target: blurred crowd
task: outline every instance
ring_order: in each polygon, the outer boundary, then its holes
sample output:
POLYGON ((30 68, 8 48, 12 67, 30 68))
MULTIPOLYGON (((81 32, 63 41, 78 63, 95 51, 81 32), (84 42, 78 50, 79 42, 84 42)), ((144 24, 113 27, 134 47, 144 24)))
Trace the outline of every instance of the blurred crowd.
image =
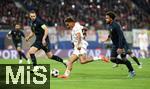
POLYGON ((82 24, 89 27, 91 29, 97 29, 95 30, 101 29, 105 29, 106 25, 104 20, 105 16, 105 13, 110 10, 115 12, 117 15, 117 16, 116 20, 121 24, 123 29, 126 30, 132 30, 132 28, 145 28, 150 29, 150 15, 141 9, 130 0, 0 0, 0 26, 5 25, 12 26, 15 21, 19 21, 20 22, 24 25, 29 25, 29 18, 26 17, 28 17, 27 12, 31 10, 36 10, 39 16, 45 21, 46 21, 47 25, 52 26, 58 26, 62 28, 60 29, 64 29, 64 21, 63 23, 64 18, 68 16, 72 16, 78 21, 82 24))

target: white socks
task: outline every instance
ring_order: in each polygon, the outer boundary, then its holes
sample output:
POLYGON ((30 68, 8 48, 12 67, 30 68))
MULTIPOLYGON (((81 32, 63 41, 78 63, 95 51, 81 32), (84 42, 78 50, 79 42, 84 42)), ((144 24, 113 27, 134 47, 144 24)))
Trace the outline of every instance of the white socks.
POLYGON ((69 76, 70 74, 70 70, 67 70, 67 68, 64 74, 65 76, 69 76))
POLYGON ((102 59, 103 56, 101 55, 98 57, 93 57, 93 60, 98 60, 102 59))

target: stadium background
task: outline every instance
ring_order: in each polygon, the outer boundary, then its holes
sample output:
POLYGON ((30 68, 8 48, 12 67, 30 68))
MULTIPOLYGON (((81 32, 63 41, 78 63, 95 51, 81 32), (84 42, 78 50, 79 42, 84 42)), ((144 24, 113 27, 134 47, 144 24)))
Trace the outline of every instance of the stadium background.
MULTIPOLYGON (((111 44, 111 42, 105 43, 106 44, 101 43, 101 40, 107 37, 108 33, 106 29, 106 25, 104 21, 105 13, 109 10, 115 11, 118 16, 116 19, 121 25, 123 29, 125 35, 129 44, 133 49, 133 53, 138 57, 140 57, 140 53, 139 50, 137 37, 139 33, 144 31, 149 37, 148 43, 150 39, 150 1, 148 0, 0 0, 0 64, 18 64, 18 60, 10 60, 13 59, 17 59, 17 53, 14 49, 14 46, 12 45, 12 41, 7 39, 6 36, 7 33, 14 28, 13 26, 15 22, 21 22, 22 28, 26 35, 30 32, 29 21, 28 14, 27 16, 28 11, 33 9, 37 11, 39 16, 46 22, 49 28, 49 36, 50 38, 52 51, 56 54, 67 59, 72 52, 71 47, 70 40, 70 31, 66 30, 65 26, 63 21, 65 17, 73 15, 72 16, 83 25, 87 26, 89 28, 88 33, 88 37, 87 39, 89 43, 89 49, 88 54, 93 56, 101 54, 108 55, 110 54, 110 50, 107 47, 108 44, 111 44)), ((143 66, 142 70, 138 68, 134 61, 129 59, 132 63, 137 74, 134 79, 130 79, 126 77, 128 74, 127 69, 123 66, 119 65, 119 68, 111 68, 113 63, 106 63, 99 61, 84 65, 80 65, 78 61, 74 64, 74 68, 72 72, 71 77, 67 80, 63 80, 55 78, 51 78, 51 89, 149 89, 150 77, 150 63, 149 58, 144 59, 139 59, 143 66)), ((59 70, 62 75, 65 68, 62 64, 42 57, 45 57, 43 51, 39 51, 41 52, 37 53, 38 64, 50 64, 51 68, 55 68, 59 69, 59 70)), ((29 43, 23 42, 23 48, 26 53, 34 39, 34 37, 29 43)), ((23 64, 26 64, 26 61, 24 59, 23 64)), ((29 84, 26 88, 28 88, 29 84)))
MULTIPOLYGON (((149 0, 137 0, 139 1, 133 0, 1 0, 0 3, 0 41, 1 39, 0 46, 0 54, 1 58, 8 59, 15 59, 17 58, 17 54, 18 53, 13 50, 14 48, 12 44, 12 41, 7 39, 6 36, 7 33, 15 27, 13 27, 15 23, 16 22, 20 22, 22 26, 22 28, 27 36, 30 31, 30 26, 29 28, 30 23, 27 12, 31 10, 35 10, 38 14, 40 18, 41 18, 46 22, 49 27, 49 36, 51 44, 51 48, 55 53, 56 54, 61 56, 62 57, 68 57, 69 54, 70 56, 72 45, 71 47, 70 31, 66 30, 65 26, 63 21, 65 17, 70 16, 72 16, 79 22, 83 25, 89 28, 88 32, 87 33, 88 35, 87 40, 89 43, 89 47, 87 48, 91 50, 88 51, 91 56, 94 56, 100 54, 98 53, 109 55, 109 49, 107 49, 107 45, 112 43, 111 42, 105 43, 105 44, 101 42, 102 39, 107 37, 108 33, 106 30, 106 24, 104 20, 106 12, 111 10, 115 12, 118 15, 116 19, 121 25, 125 35, 129 44, 133 49, 134 54, 138 57, 140 57, 140 53, 139 50, 137 37, 140 32, 143 31, 150 37, 150 15, 149 8, 150 10, 149 0)), ((32 39, 29 43, 23 42, 23 48, 26 52, 32 43, 34 39, 32 39)), ((40 52, 38 56, 44 56, 42 55, 45 54, 40 52)), ((147 41, 150 42, 150 39, 147 41)))

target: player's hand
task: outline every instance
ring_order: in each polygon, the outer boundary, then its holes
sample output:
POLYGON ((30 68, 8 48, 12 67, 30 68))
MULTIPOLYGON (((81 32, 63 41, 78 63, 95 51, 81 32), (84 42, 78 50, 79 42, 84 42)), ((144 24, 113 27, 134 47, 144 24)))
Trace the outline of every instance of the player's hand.
POLYGON ((117 50, 118 55, 119 54, 123 53, 123 49, 119 48, 117 50))
POLYGON ((42 39, 42 42, 43 46, 46 46, 46 42, 45 39, 42 39))

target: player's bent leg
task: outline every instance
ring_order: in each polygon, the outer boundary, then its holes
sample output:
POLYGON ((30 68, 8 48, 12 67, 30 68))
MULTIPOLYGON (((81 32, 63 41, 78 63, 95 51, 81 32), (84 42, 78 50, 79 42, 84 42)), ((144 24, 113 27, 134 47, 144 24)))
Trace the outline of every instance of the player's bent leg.
POLYGON ((122 60, 120 60, 124 63, 122 64, 125 64, 129 71, 129 77, 132 78, 135 76, 135 72, 132 65, 128 59, 127 61, 126 54, 121 54, 121 56, 122 60))
POLYGON ((93 61, 93 57, 88 56, 85 54, 83 54, 79 56, 79 59, 81 64, 85 64, 93 61))
POLYGON ((78 59, 78 56, 74 54, 72 55, 71 56, 68 61, 67 64, 67 68, 65 68, 71 71, 72 70, 72 66, 74 62, 78 59))
POLYGON ((47 52, 46 54, 49 59, 51 59, 53 55, 53 53, 51 52, 47 52))
POLYGON ((22 59, 21 50, 20 46, 19 48, 18 46, 16 49, 19 55, 20 59, 22 59))
POLYGON ((17 51, 22 51, 21 47, 17 47, 17 51))
POLYGON ((30 64, 30 60, 28 60, 26 56, 22 51, 21 47, 17 47, 18 54, 19 54, 21 58, 23 57, 26 61, 27 59, 28 64, 30 64))
POLYGON ((39 49, 33 46, 29 49, 28 53, 31 54, 35 54, 38 50, 39 49))
POLYGON ((64 78, 64 79, 69 77, 71 71, 73 66, 73 64, 78 58, 78 56, 74 54, 72 55, 71 56, 67 63, 67 67, 65 71, 64 75, 59 75, 58 78, 64 78))
POLYGON ((139 61, 137 57, 132 53, 133 54, 129 54, 129 55, 136 63, 139 67, 140 68, 142 68, 142 66, 139 61))
POLYGON ((19 57, 19 64, 22 64, 22 58, 21 49, 22 48, 18 47, 16 49, 18 53, 19 57))
POLYGON ((111 57, 110 60, 111 62, 116 63, 111 67, 114 68, 115 68, 119 66, 119 62, 118 64, 117 59, 116 57, 111 57))
POLYGON ((33 46, 28 50, 30 51, 28 51, 32 61, 34 67, 35 66, 37 65, 37 63, 36 59, 35 54, 38 50, 39 49, 33 46))
POLYGON ((57 56, 52 54, 52 52, 47 52, 46 54, 48 58, 62 63, 66 66, 66 63, 63 62, 63 59, 57 56))

